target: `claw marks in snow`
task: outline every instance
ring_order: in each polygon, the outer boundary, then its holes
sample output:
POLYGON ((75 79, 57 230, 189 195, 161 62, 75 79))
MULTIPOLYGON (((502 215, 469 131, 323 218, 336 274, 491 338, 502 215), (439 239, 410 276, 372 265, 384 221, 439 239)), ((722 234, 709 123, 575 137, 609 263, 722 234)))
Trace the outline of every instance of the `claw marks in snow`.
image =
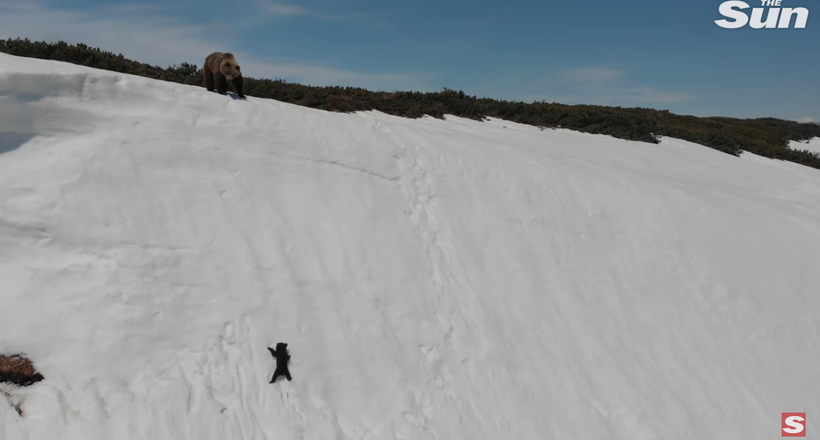
POLYGON ((163 438, 191 439, 219 437, 253 439, 288 438, 287 433, 300 437, 309 429, 298 398, 287 382, 277 389, 269 387, 267 382, 273 371, 269 355, 265 350, 266 342, 258 336, 249 317, 241 317, 225 324, 220 333, 199 346, 183 350, 170 362, 159 368, 148 369, 129 384, 132 393, 122 411, 140 408, 142 412, 129 416, 110 414, 111 419, 132 420, 134 439, 163 438))
POLYGON ((187 413, 211 413, 206 417, 194 417, 199 420, 221 420, 219 429, 223 429, 228 433, 264 432, 264 425, 254 410, 268 405, 265 389, 267 363, 262 360, 257 349, 258 338, 251 326, 248 317, 227 323, 220 334, 195 350, 188 350, 178 356, 177 367, 186 385, 187 413))
POLYGON ((441 354, 436 346, 430 346, 420 345, 419 347, 424 357, 423 364, 431 375, 432 382, 440 389, 452 400, 456 400, 457 396, 453 390, 452 383, 453 377, 447 364, 442 361, 441 354))

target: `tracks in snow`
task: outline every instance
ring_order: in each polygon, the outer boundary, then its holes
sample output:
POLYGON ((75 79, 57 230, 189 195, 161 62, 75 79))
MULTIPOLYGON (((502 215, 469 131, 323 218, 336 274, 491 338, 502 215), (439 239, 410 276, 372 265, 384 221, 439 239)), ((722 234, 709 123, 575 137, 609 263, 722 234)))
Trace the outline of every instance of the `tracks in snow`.
POLYGON ((467 287, 464 278, 456 275, 459 270, 454 263, 455 247, 446 226, 442 224, 437 214, 435 185, 429 171, 430 167, 426 160, 425 151, 417 144, 408 145, 388 127, 378 120, 372 120, 375 127, 383 132, 401 149, 402 153, 396 160, 399 175, 398 184, 405 206, 405 216, 415 231, 427 255, 430 266, 430 279, 436 295, 434 299, 436 312, 428 318, 434 322, 438 330, 435 340, 418 344, 422 360, 421 367, 428 377, 428 385, 435 387, 434 398, 427 390, 414 390, 417 411, 404 413, 404 420, 411 426, 414 433, 408 436, 406 432, 396 432, 398 438, 439 438, 429 421, 435 416, 433 408, 443 406, 432 401, 441 399, 449 406, 464 407, 468 406, 457 393, 455 381, 449 367, 449 360, 454 358, 455 345, 458 338, 454 336, 459 307, 456 298, 467 287))

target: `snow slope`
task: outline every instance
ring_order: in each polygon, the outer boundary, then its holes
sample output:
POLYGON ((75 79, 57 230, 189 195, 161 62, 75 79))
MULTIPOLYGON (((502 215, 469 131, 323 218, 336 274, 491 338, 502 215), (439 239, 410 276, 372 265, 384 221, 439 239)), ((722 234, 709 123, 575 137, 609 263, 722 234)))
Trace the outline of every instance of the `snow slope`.
POLYGON ((178 439, 618 439, 762 439, 779 437, 781 411, 820 411, 820 295, 820 171, 748 154, 738 158, 672 138, 655 145, 563 130, 544 130, 499 120, 484 123, 456 118, 411 120, 378 113, 335 114, 264 99, 237 100, 189 87, 54 62, 0 55, 0 235, 0 353, 26 352, 47 379, 24 390, 0 384, 0 438, 5 440, 178 439), (275 363, 265 348, 281 341, 289 343, 293 380, 267 384, 275 363))
POLYGON ((820 154, 820 137, 816 137, 806 141, 802 142, 794 141, 790 141, 789 148, 796 150, 807 150, 813 153, 820 154))

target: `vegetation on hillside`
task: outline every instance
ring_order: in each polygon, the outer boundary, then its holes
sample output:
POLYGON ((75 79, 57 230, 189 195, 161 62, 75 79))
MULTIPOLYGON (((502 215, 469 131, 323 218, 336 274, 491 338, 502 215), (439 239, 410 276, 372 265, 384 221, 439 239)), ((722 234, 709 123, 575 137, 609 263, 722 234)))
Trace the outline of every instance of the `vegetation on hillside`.
MULTIPOLYGON (((324 110, 340 112, 375 110, 394 115, 415 118, 425 115, 440 118, 447 114, 478 120, 493 117, 541 127, 560 127, 588 133, 609 135, 617 138, 656 143, 661 136, 680 138, 738 156, 744 150, 767 157, 787 160, 820 169, 820 155, 804 150, 788 149, 789 140, 801 141, 820 136, 820 124, 808 124, 772 118, 742 119, 723 117, 698 117, 673 114, 666 110, 536 102, 530 103, 482 98, 467 95, 463 92, 445 88, 439 92, 413 92, 409 91, 375 92, 361 88, 333 86, 329 87, 309 86, 273 79, 245 77, 245 95, 268 98, 324 110)), ((196 65, 185 63, 164 68, 126 59, 122 54, 116 54, 82 44, 33 42, 28 39, 0 40, 0 51, 13 55, 68 62, 91 67, 195 86, 202 86, 202 70, 196 65)))

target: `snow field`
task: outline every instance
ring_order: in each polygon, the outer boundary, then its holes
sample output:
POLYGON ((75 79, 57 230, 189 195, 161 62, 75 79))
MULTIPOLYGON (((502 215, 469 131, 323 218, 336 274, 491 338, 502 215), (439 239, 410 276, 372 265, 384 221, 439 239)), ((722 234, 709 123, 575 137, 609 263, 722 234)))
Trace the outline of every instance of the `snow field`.
POLYGON ((237 100, 189 87, 60 63, 0 55, 0 352, 26 352, 47 379, 24 390, 0 384, 0 438, 13 440, 72 439, 607 439, 628 440, 778 437, 780 411, 818 412, 818 342, 820 299, 820 172, 746 153, 739 158, 673 138, 654 145, 562 130, 545 130, 494 119, 485 123, 457 118, 412 120, 373 112, 335 114, 264 99, 237 100), (276 363, 264 347, 288 342, 293 380, 267 384, 276 363))

